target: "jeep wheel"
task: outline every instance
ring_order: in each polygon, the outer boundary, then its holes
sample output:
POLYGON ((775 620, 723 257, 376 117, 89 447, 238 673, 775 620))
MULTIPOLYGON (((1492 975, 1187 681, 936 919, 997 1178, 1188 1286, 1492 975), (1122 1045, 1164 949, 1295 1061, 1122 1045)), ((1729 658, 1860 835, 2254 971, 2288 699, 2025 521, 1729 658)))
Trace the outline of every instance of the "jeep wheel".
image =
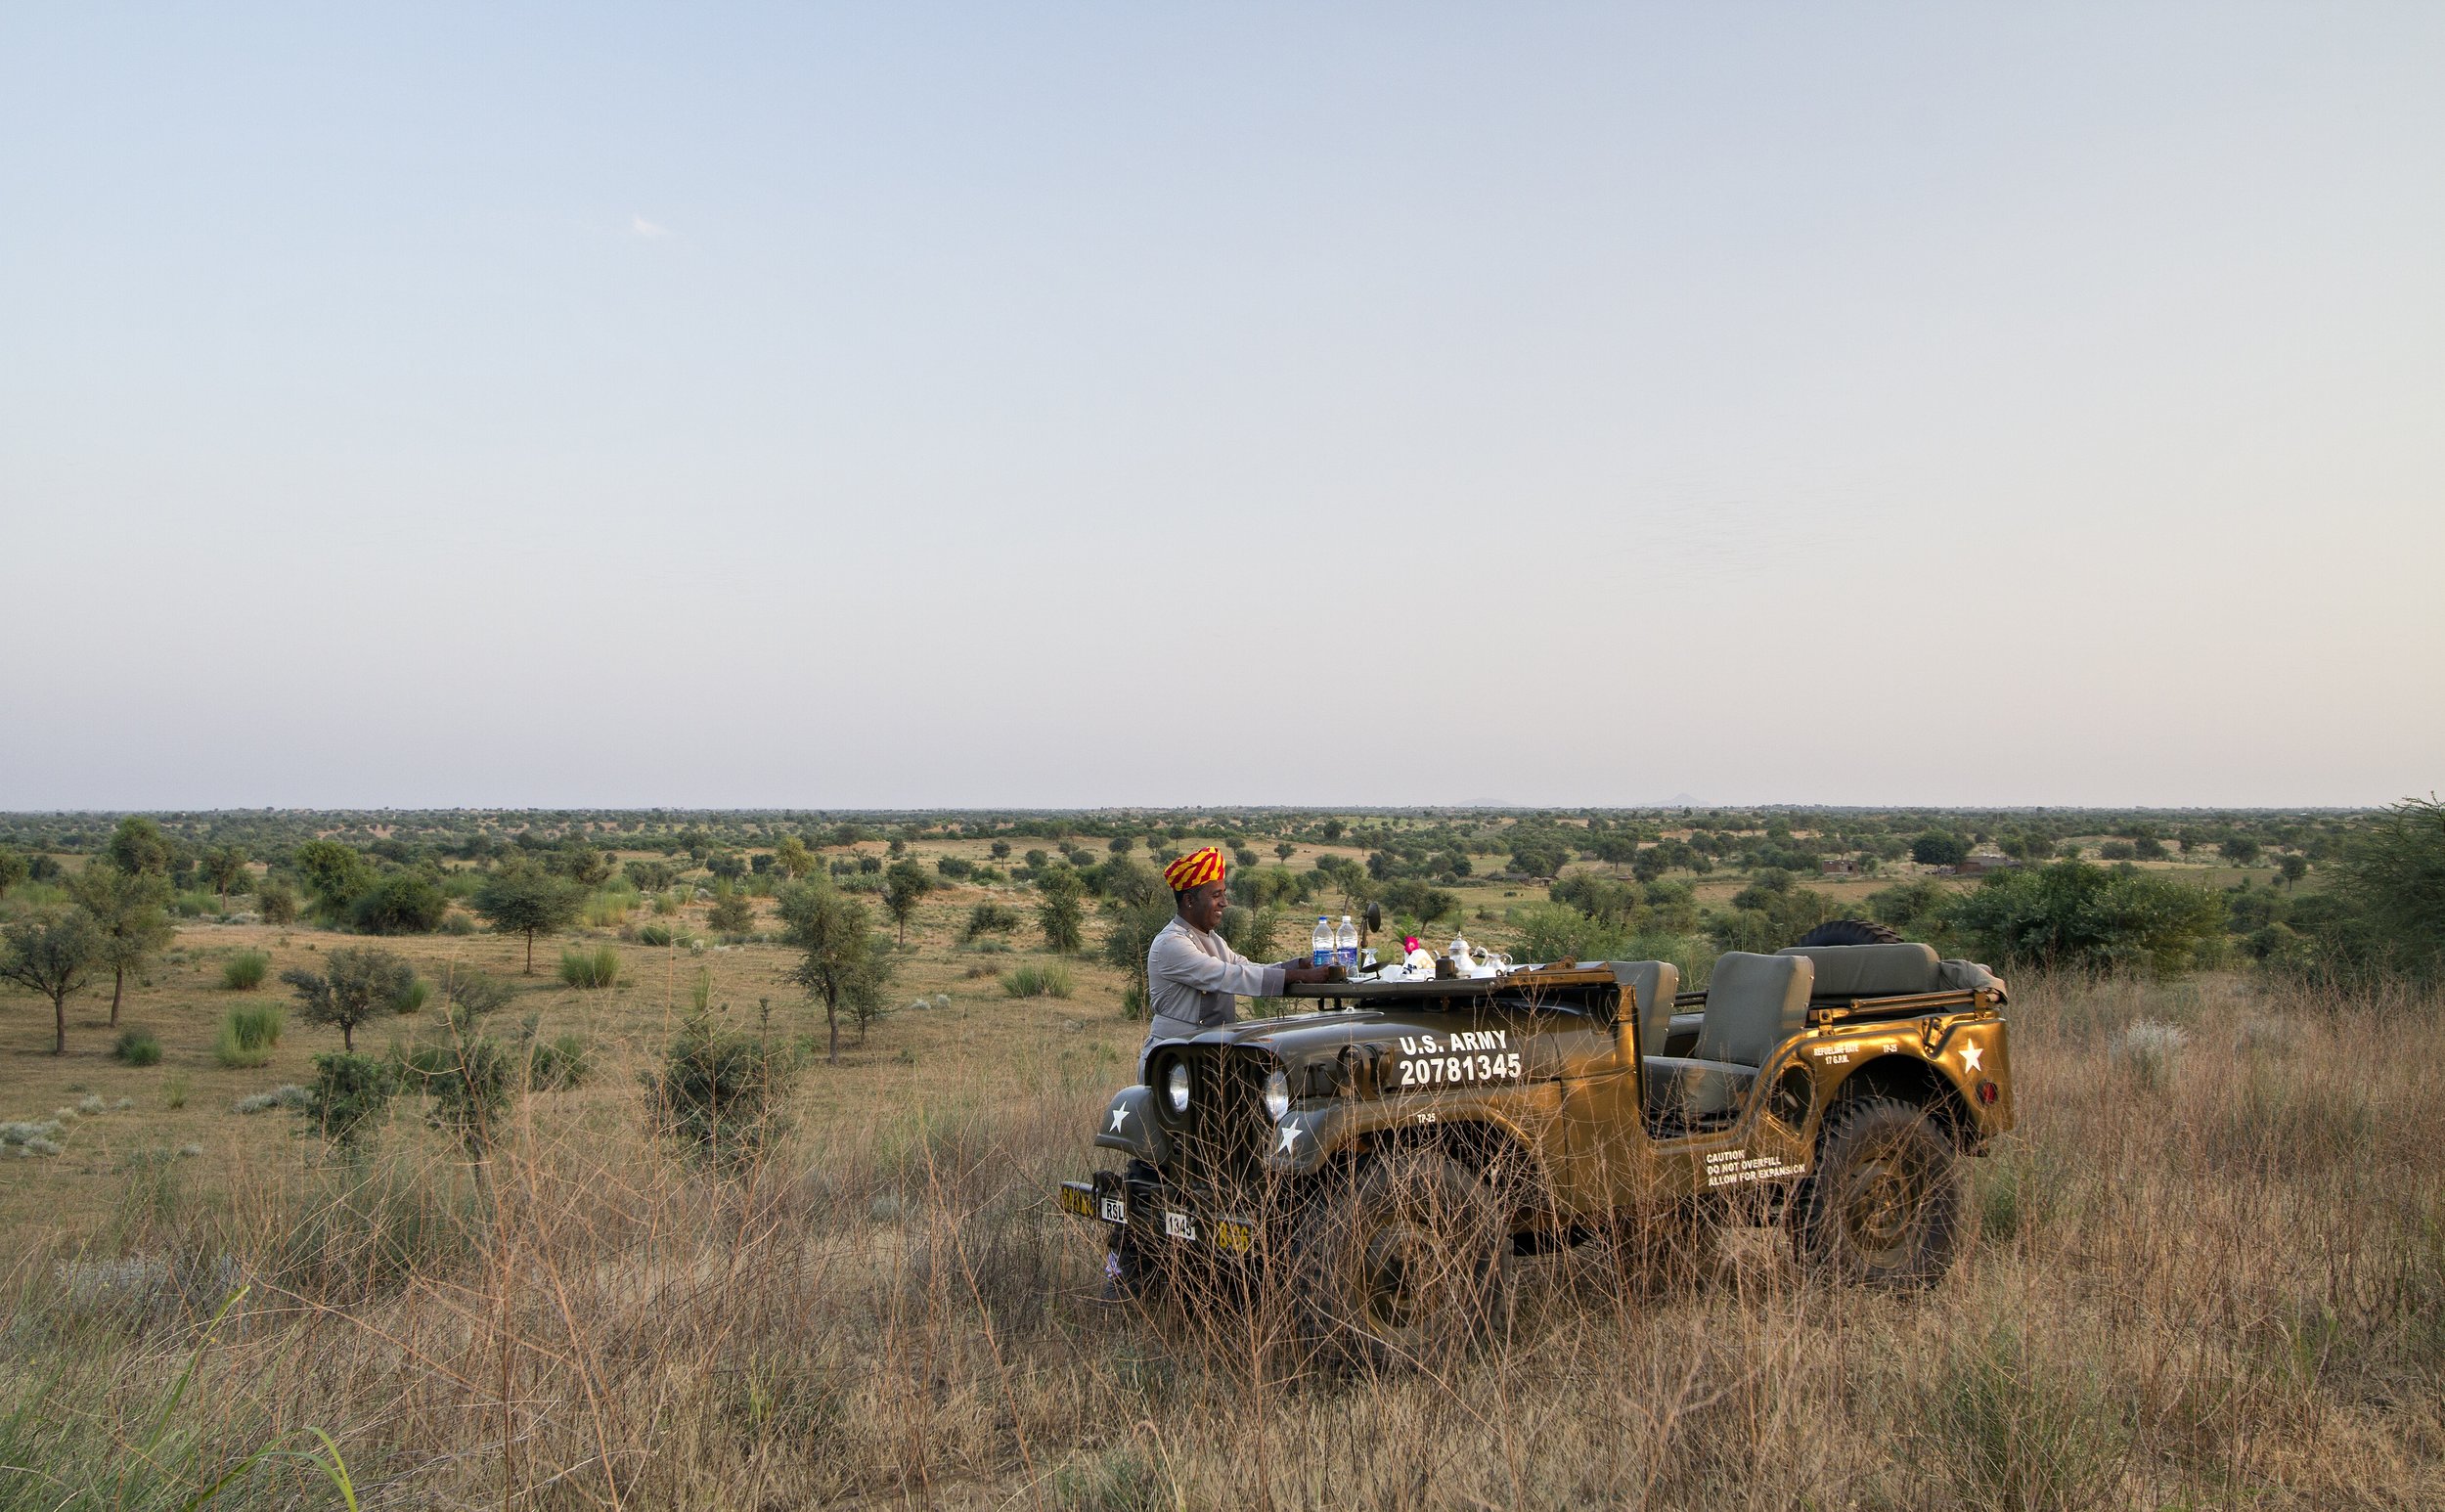
POLYGON ((1505 1212, 1488 1182, 1440 1151, 1414 1149, 1370 1162, 1331 1187, 1302 1223, 1292 1240, 1292 1276, 1308 1331, 1317 1343, 1377 1366, 1436 1359, 1462 1353, 1508 1330, 1516 1267, 1505 1212))
POLYGON ((1947 1135, 1925 1108, 1873 1096, 1838 1104, 1820 1143, 1817 1168, 1794 1198, 1791 1222, 1795 1252, 1801 1263, 1846 1279, 1881 1286, 1928 1285, 1943 1276, 1959 1247, 1964 1198, 1957 1155, 1947 1135))
POLYGON ((1843 946, 1900 943, 1903 937, 1890 926, 1874 921, 1851 918, 1832 921, 1815 926, 1795 942, 1795 947, 1843 946))

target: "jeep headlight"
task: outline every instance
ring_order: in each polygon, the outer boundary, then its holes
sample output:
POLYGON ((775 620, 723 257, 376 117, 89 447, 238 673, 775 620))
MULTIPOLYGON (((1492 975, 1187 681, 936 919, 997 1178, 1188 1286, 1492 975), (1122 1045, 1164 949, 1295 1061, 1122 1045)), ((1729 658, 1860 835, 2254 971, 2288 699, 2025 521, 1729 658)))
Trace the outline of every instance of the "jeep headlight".
POLYGON ((1190 1103, 1190 1071, 1186 1062, 1175 1060, 1166 1077, 1164 1095, 1174 1116, 1185 1115, 1190 1103))
POLYGON ((1288 1079, 1285 1071, 1277 1067, 1269 1073, 1265 1083, 1262 1095, 1264 1107, 1268 1120, 1278 1122, 1288 1111, 1291 1099, 1288 1079))

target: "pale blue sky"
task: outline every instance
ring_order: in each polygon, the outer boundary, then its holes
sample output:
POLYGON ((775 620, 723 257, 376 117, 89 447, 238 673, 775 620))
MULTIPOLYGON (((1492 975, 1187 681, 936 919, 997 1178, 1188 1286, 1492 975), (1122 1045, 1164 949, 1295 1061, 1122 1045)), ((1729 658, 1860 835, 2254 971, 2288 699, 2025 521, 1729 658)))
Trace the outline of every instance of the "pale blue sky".
POLYGON ((2445 6, 612 8, 12 7, 0 11, 0 529, 10 627, 0 667, 0 807, 602 803, 849 805, 1342 802, 2370 803, 2438 786, 2445 763, 2445 6), (1326 718, 1325 656, 1365 709, 1326 718))

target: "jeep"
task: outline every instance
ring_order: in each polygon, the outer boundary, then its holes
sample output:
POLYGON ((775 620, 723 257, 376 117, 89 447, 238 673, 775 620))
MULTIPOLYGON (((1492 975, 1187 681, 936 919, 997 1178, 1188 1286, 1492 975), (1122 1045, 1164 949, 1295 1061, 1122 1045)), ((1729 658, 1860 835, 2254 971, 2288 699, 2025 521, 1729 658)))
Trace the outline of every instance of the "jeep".
POLYGON ((1222 1268, 1286 1276, 1307 1333, 1385 1361, 1484 1339, 1507 1321, 1516 1258, 1607 1235, 1647 1244, 1734 1218, 1782 1221, 1802 1266, 1872 1285, 1927 1285, 1948 1269, 1960 1241, 1964 1201, 1960 1157, 1978 1155, 2014 1122, 2002 983, 1985 968, 1912 943, 1811 944, 1863 937, 1874 927, 1844 920, 1780 953, 1721 955, 1704 991, 1680 993, 1678 968, 1666 961, 1560 962, 1432 981, 1341 980, 1288 990, 1313 1009, 1232 1024, 1150 1047, 1139 1082, 1113 1096, 1092 1137, 1124 1163, 1059 1187, 1062 1209, 1102 1227, 1107 1277, 1130 1292, 1222 1268))

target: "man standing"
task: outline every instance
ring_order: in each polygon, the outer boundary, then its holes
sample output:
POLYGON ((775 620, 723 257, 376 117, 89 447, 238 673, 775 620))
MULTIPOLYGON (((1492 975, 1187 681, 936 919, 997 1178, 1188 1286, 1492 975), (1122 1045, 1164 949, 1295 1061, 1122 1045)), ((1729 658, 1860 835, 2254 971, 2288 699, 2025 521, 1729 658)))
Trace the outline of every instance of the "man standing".
POLYGON ((1172 862, 1163 874, 1175 896, 1176 915, 1156 936, 1149 950, 1147 969, 1151 1025, 1139 1061, 1142 1078, 1147 1053, 1160 1043, 1188 1037, 1236 1020, 1236 997, 1278 997, 1286 984, 1325 981, 1328 969, 1294 959, 1276 964, 1257 964, 1237 955, 1216 932, 1227 904, 1223 856, 1219 848, 1205 847, 1172 862))

